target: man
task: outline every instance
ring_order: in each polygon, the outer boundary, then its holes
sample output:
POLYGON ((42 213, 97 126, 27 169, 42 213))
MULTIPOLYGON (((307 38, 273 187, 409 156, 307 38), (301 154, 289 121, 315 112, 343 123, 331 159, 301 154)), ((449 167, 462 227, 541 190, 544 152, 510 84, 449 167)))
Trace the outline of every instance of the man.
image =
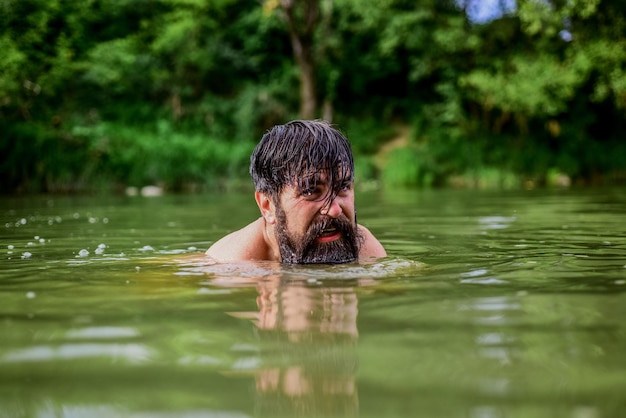
POLYGON ((250 172, 255 185, 255 198, 262 216, 243 228, 220 239, 207 250, 206 254, 218 262, 231 262, 249 260, 270 260, 285 263, 341 263, 387 256, 384 248, 368 229, 357 224, 354 203, 354 164, 352 151, 346 137, 327 123, 322 121, 297 120, 273 128, 264 135, 251 156, 250 172))

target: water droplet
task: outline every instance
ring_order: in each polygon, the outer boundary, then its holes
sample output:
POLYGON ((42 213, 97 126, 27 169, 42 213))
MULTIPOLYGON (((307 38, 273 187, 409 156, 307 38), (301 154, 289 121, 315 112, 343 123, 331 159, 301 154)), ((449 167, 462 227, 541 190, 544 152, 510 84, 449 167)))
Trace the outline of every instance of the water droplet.
POLYGON ((9 245, 6 247, 10 250, 13 250, 14 249, 14 245, 9 245))
POLYGON ((22 225, 24 225, 28 222, 27 221, 25 218, 21 218, 23 219, 20 219, 19 223, 22 225))
POLYGON ((97 218, 91 217, 90 217, 88 221, 89 221, 89 223, 93 224, 97 222, 97 218))
POLYGON ((137 272, 139 272, 141 268, 138 266, 135 267, 135 268, 137 272))
POLYGON ((32 253, 28 252, 24 252, 22 255, 22 259, 27 259, 31 257, 32 255, 32 253))
POLYGON ((34 236, 35 241, 36 240, 39 240, 40 237, 38 236, 34 236))
POLYGON ((138 250, 142 251, 154 251, 154 248, 148 245, 146 245, 144 246, 138 250))
POLYGON ((195 251, 198 249, 194 246, 190 246, 189 248, 188 246, 188 251, 195 251))
POLYGON ((89 251, 85 249, 81 249, 78 253, 78 256, 81 257, 85 257, 89 255, 89 251))
POLYGON ((102 219, 102 223, 104 224, 108 224, 109 221, 108 218, 107 219, 106 217, 102 219))
POLYGON ((44 238, 40 238, 39 241, 41 243, 45 243, 45 239, 44 238))
POLYGON ((26 297, 29 299, 32 299, 36 297, 36 293, 34 291, 30 291, 26 293, 26 297))

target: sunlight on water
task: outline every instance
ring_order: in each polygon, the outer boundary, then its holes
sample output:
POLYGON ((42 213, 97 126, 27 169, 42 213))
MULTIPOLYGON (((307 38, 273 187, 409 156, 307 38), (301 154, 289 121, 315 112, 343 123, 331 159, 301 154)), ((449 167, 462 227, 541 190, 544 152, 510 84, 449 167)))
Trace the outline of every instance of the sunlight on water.
POLYGON ((622 416, 626 383, 626 231, 623 226, 626 195, 621 189, 529 192, 430 191, 361 194, 358 198, 359 218, 384 243, 390 257, 367 264, 285 266, 270 262, 214 264, 202 254, 213 241, 259 216, 249 195, 98 198, 17 198, 0 201, 0 333, 0 410, 2 416, 125 417, 500 417, 593 418, 622 416))
POLYGON ((147 360, 151 352, 144 346, 137 344, 103 344, 85 343, 83 344, 64 344, 56 347, 46 346, 36 346, 7 353, 2 360, 7 363, 38 361, 69 360, 91 357, 108 357, 113 361, 123 360, 135 363, 147 360))

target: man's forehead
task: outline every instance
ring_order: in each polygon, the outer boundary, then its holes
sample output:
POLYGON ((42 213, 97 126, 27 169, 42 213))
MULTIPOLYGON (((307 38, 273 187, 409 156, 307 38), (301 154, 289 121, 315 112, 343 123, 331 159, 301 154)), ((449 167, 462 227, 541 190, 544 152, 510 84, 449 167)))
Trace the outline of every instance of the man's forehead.
POLYGON ((345 182, 347 180, 352 180, 353 176, 352 170, 346 167, 339 167, 333 170, 329 168, 309 171, 302 174, 295 179, 295 184, 311 183, 318 184, 324 184, 328 183, 330 178, 335 183, 345 182))

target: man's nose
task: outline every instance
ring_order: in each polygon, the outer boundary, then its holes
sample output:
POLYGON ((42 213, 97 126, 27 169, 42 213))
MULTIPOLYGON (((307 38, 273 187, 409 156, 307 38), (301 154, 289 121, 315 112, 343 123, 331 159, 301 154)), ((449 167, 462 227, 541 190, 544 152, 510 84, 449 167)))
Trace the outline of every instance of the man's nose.
POLYGON ((320 212, 323 216, 324 215, 328 216, 332 218, 336 218, 340 216, 342 212, 342 209, 339 203, 337 198, 334 198, 327 203, 321 208, 320 212))

